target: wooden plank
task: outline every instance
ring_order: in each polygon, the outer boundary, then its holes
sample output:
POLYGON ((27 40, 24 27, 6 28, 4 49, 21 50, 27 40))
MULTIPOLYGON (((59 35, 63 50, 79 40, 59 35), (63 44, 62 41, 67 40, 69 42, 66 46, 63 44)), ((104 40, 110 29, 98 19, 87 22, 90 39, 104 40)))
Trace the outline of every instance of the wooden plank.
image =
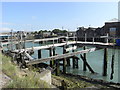
POLYGON ((25 54, 30 60, 33 60, 34 58, 30 56, 26 51, 25 54))
POLYGON ((66 48, 66 51, 74 50, 77 49, 77 46, 73 46, 75 47, 66 48))
MULTIPOLYGON (((36 64, 48 61, 53 60, 67 58, 73 56, 77 54, 89 53, 91 50, 91 49, 86 49, 87 50, 83 50, 75 52, 63 54, 62 55, 58 55, 46 58, 42 59, 36 59, 25 64, 29 65, 36 64)), ((95 51, 96 49, 97 48, 94 49, 95 51)), ((93 49, 92 47, 92 51, 93 49)))
MULTIPOLYGON (((34 50, 47 49, 49 48, 61 46, 66 45, 66 43, 57 43, 59 44, 54 44, 53 46, 53 44, 42 46, 35 47, 23 49, 21 49, 21 51, 27 50, 25 51, 34 50)), ((68 45, 71 44, 75 44, 76 42, 74 40, 73 42, 69 42, 67 43, 68 45)), ((18 52, 19 50, 15 50, 12 52, 18 52)))

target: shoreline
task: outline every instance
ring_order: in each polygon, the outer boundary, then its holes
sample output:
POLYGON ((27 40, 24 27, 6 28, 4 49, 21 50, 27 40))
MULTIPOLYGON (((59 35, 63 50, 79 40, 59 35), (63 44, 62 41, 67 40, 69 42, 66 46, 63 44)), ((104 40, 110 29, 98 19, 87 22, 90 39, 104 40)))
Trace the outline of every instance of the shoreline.
POLYGON ((86 76, 78 75, 74 75, 70 73, 65 73, 67 74, 63 74, 64 76, 69 77, 73 77, 79 80, 80 80, 91 83, 92 84, 99 84, 103 86, 106 86, 112 88, 120 88, 120 83, 118 83, 110 82, 99 79, 94 79, 86 76))

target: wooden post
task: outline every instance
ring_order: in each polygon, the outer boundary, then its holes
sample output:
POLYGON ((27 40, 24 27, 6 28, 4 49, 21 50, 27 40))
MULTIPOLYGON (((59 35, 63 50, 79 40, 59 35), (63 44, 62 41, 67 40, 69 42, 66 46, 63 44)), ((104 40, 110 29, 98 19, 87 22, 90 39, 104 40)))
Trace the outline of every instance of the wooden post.
POLYGON ((107 76, 107 48, 105 48, 104 51, 104 55, 103 68, 103 76, 107 76))
POLYGON ((70 62, 70 58, 67 58, 67 66, 71 66, 70 62))
POLYGON ((64 58, 63 63, 63 72, 65 75, 66 71, 66 58, 64 58))
POLYGON ((88 63, 87 62, 84 57, 80 54, 81 57, 83 61, 91 72, 94 73, 95 73, 88 63))
MULTIPOLYGON (((49 51, 49 55, 51 58, 52 54, 52 48, 50 48, 49 51)), ((50 67, 53 67, 53 61, 54 60, 50 61, 50 67)))
MULTIPOLYGON (((55 56, 56 55, 55 51, 55 47, 53 47, 53 56, 55 56)), ((55 64, 55 60, 53 60, 53 66, 55 64)))
MULTIPOLYGON (((66 71, 66 58, 64 58, 63 61, 63 72, 65 75, 66 71)), ((66 45, 64 45, 63 48, 63 54, 67 53, 66 52, 65 48, 66 50, 66 45)))
POLYGON ((59 60, 54 61, 56 62, 56 76, 58 76, 60 72, 59 65, 59 60))
MULTIPOLYGON (((75 68, 75 57, 73 55, 73 68, 75 68)), ((74 47, 74 44, 71 46, 74 47)), ((74 52, 74 50, 71 51, 74 52)))
MULTIPOLYGON (((70 58, 66 58, 67 62, 67 66, 70 66, 70 58)), ((69 48, 68 44, 66 47, 69 48)), ((65 53, 69 53, 69 51, 68 51, 65 53)))
POLYGON ((41 50, 38 50, 38 59, 42 58, 41 57, 41 50))
POLYGON ((55 56, 55 47, 53 47, 53 56, 55 56))
POLYGON ((85 42, 87 42, 87 34, 85 32, 85 42))
POLYGON ((76 68, 78 68, 78 59, 76 59, 76 68))
MULTIPOLYGON (((83 62, 83 71, 84 71, 88 70, 86 68, 86 62, 85 64, 86 60, 86 53, 83 54, 85 62, 83 62)), ((84 47, 84 51, 86 49, 85 45, 84 47)))

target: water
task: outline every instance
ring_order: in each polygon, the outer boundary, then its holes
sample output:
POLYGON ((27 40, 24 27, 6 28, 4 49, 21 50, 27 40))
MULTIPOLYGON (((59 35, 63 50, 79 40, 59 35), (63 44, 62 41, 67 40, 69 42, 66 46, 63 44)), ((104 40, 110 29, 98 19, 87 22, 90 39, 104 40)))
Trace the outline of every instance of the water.
MULTIPOLYGON (((120 56, 119 58, 120 50, 118 49, 108 49, 108 63, 107 68, 108 66, 107 72, 107 76, 102 76, 103 70, 103 62, 104 50, 102 49, 98 50, 93 52, 87 53, 87 59, 88 63, 92 68, 94 71, 98 73, 99 74, 94 74, 90 73, 90 72, 87 68, 87 71, 83 71, 83 61, 81 59, 78 61, 79 65, 79 68, 78 69, 74 69, 73 70, 72 65, 69 67, 67 67, 67 72, 78 75, 82 75, 97 79, 102 79, 108 81, 110 81, 118 83, 119 82, 120 84, 120 76, 119 78, 120 73, 120 69, 117 67, 120 67, 120 56), (113 79, 111 81, 110 79, 111 71, 111 67, 112 53, 115 51, 114 69, 113 79)), ((46 58, 49 57, 49 51, 47 50, 42 50, 42 58, 46 58)), ((42 45, 38 43, 32 44, 34 43, 26 43, 26 47, 32 47, 33 45, 36 46, 41 46, 46 44, 42 44, 42 45)), ((63 48, 61 47, 56 47, 56 54, 60 54, 59 55, 63 53, 63 48)), ((38 58, 38 53, 36 50, 35 52, 32 56, 32 57, 37 58, 38 58)), ((83 50, 83 48, 79 48, 75 51, 83 50)), ((81 56, 79 55, 75 55, 79 57, 81 56)), ((71 60, 71 65, 72 63, 72 58, 71 60)), ((62 70, 62 67, 59 68, 62 70)), ((48 63, 49 65, 49 62, 45 62, 48 63)), ((89 48, 91 47, 86 47, 89 48)))

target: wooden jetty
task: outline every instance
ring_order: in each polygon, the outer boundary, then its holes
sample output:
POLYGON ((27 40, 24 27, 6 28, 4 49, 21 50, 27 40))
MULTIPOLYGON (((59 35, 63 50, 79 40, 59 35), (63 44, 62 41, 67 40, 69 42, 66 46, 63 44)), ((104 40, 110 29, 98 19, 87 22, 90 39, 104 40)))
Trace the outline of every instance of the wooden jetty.
MULTIPOLYGON (((105 47, 109 48, 107 47, 111 48, 109 47, 113 48, 114 44, 110 43, 104 43, 96 42, 94 43, 90 42, 86 42, 76 41, 78 42, 74 41, 70 41, 63 43, 59 43, 47 45, 34 47, 23 49, 20 50, 20 51, 24 51, 25 49, 25 51, 34 50, 49 49, 49 48, 62 46, 67 45, 78 44, 84 46, 92 46, 96 47, 107 48, 105 47)), ((13 52, 18 52, 19 50, 14 50, 13 52)), ((75 48, 77 47, 72 47, 72 49, 75 48)))
MULTIPOLYGON (((63 38, 68 38, 64 36, 60 36, 62 37, 49 38, 39 39, 26 40, 24 41, 26 42, 34 42, 47 41, 57 40, 63 38)), ((11 42, 3 42, 0 44, 4 45, 11 44, 11 42)), ((19 43, 15 40, 13 40, 13 43, 15 44, 19 43)), ((68 37, 71 38, 73 37, 68 37)), ((22 42, 24 42, 23 40, 22 42)))
MULTIPOLYGON (((64 43, 60 43, 47 45, 34 47, 31 48, 21 49, 21 51, 24 51, 35 50, 48 49, 54 47, 64 46, 65 45, 76 44, 76 41, 72 41, 70 42, 65 43, 67 42, 64 43)), ((18 52, 19 50, 15 50, 12 52, 18 52)))
MULTIPOLYGON (((38 46, 34 47, 34 46, 30 48, 21 48, 21 47, 15 50, 12 50, 11 48, 11 52, 15 53, 20 54, 20 59, 18 60, 25 61, 24 65, 25 63, 28 66, 41 63, 45 62, 50 61, 50 67, 52 68, 56 67, 56 75, 59 75, 59 71, 60 61, 63 61, 63 65, 62 63, 63 69, 63 73, 66 73, 66 67, 71 65, 70 60, 71 57, 72 59, 73 70, 74 69, 79 67, 78 62, 78 60, 79 58, 75 56, 79 54, 80 54, 80 58, 81 58, 83 62, 83 71, 86 71, 88 67, 88 69, 92 72, 90 73, 95 73, 95 72, 88 63, 87 60, 87 56, 86 58, 87 53, 92 52, 98 49, 96 48, 94 48, 86 49, 86 46, 91 46, 95 47, 104 48, 104 52, 103 69, 103 76, 106 76, 107 74, 107 49, 108 47, 112 47, 113 49, 114 45, 113 43, 108 43, 94 42, 90 42, 84 41, 86 42, 79 41, 78 42, 76 38, 76 41, 68 41, 68 38, 73 38, 75 40, 74 38, 76 37, 58 37, 54 38, 49 38, 41 39, 29 40, 21 41, 24 39, 20 39, 22 40, 18 42, 13 40, 12 44, 13 43, 20 43, 22 46, 21 42, 34 42, 49 41, 53 41, 53 44, 41 46, 38 46), (35 51, 36 49, 38 52, 38 59, 35 59, 30 56, 30 54, 28 54, 28 50, 29 51, 31 50, 35 51), (41 50, 44 49, 49 50, 49 57, 47 58, 40 58, 42 57, 41 54, 41 50), (56 47, 63 47, 63 54, 61 55, 56 55, 55 48, 56 47), (57 40, 62 38, 65 38, 66 40, 65 42, 59 43, 60 42, 54 43, 54 40, 57 40), (84 46, 83 50, 80 51, 76 51, 75 53, 75 49, 77 49, 77 45, 84 46), (29 59, 27 60, 21 60, 23 56, 24 58, 25 56, 29 59), (69 53, 70 49, 72 52, 73 53, 69 53), (68 47, 71 45, 72 45, 72 47, 68 47), (25 54, 22 54, 23 53, 25 54)), ((11 44, 11 42, 4 42, 6 43, 1 43, 1 45, 11 44)), ((24 44, 25 46, 25 43, 24 44)))
MULTIPOLYGON (((56 64, 56 75, 59 75, 59 65, 60 67, 59 63, 60 65, 59 61, 62 60, 63 62, 63 73, 66 73, 66 69, 68 62, 66 61, 71 59, 67 59, 72 57, 74 61, 72 62, 74 63, 73 68, 76 68, 74 67, 78 68, 78 61, 75 65, 75 59, 76 61, 75 55, 80 54, 80 55, 86 53, 92 52, 98 49, 94 48, 89 48, 91 49, 87 49, 75 52, 62 54, 63 55, 57 55, 46 58, 36 59, 32 59, 31 61, 27 61, 26 64, 28 66, 41 63, 49 61, 54 61, 52 65, 53 66, 49 65, 52 67, 53 67, 54 64, 56 64)), ((87 62, 88 61, 85 61, 82 57, 83 62, 87 65, 85 66, 89 68, 88 69, 92 72, 90 73, 96 73, 94 71, 87 62)), ((77 58, 77 62, 78 60, 80 58, 77 58)))
POLYGON ((35 59, 27 63, 27 65, 29 65, 41 63, 48 61, 60 59, 62 59, 74 56, 74 55, 86 53, 92 52, 96 50, 96 48, 90 48, 92 49, 88 49, 75 52, 63 54, 61 55, 57 55, 46 58, 42 59, 35 59))

